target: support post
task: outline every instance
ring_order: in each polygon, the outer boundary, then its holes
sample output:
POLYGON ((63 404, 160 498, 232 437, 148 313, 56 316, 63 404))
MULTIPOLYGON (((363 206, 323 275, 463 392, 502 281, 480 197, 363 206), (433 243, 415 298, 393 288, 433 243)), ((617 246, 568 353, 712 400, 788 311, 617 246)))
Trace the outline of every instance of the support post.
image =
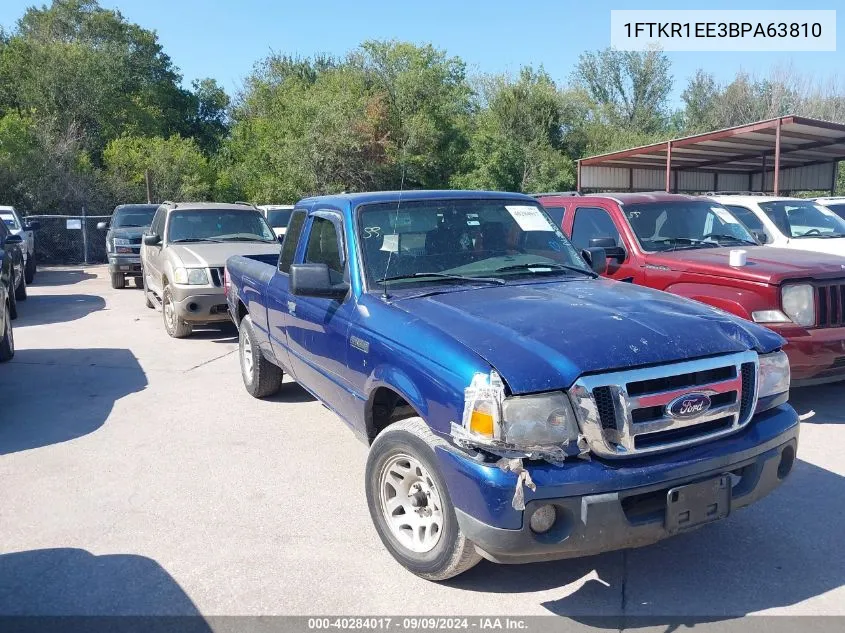
POLYGON ((81 229, 82 229, 83 254, 84 264, 89 264, 88 233, 87 214, 86 209, 86 205, 82 205, 81 229))
POLYGON ((667 140, 666 174, 665 179, 665 190, 668 194, 671 192, 671 164, 672 142, 667 140))
POLYGON ((580 195, 581 191, 581 161, 580 158, 577 162, 576 179, 576 190, 580 195))
POLYGON ((780 150, 781 143, 781 129, 782 121, 779 117, 776 124, 775 147, 774 169, 773 184, 773 195, 778 197, 779 193, 780 150))
POLYGON ((148 168, 145 172, 146 194, 148 204, 152 204, 152 197, 151 192, 152 188, 151 181, 151 174, 148 168))
POLYGON ((836 188, 838 179, 839 167, 839 162, 834 160, 832 171, 832 177, 830 193, 831 197, 836 195, 836 188))
POLYGON ((766 157, 767 159, 765 152, 762 155, 762 171, 760 191, 765 193, 766 189, 765 177, 767 164, 766 157))
POLYGON ((633 168, 629 168, 628 171, 628 189, 630 192, 634 192, 633 183, 633 168))

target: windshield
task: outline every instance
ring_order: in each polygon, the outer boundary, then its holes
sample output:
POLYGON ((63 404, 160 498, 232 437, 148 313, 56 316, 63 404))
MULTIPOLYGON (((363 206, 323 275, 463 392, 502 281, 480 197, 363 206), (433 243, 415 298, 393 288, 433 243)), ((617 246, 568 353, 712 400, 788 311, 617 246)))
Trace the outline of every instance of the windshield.
POLYGON ((16 230, 20 228, 14 216, 10 213, 0 213, 0 218, 6 225, 10 229, 16 230))
POLYGON ((547 275, 593 275, 576 250, 549 218, 539 205, 528 202, 501 200, 438 200, 366 205, 358 213, 359 238, 363 248, 367 280, 371 286, 387 278, 391 284, 447 283, 468 278, 488 282, 517 277, 547 275))
POLYGON ((277 210, 269 210, 267 214, 267 220, 271 227, 276 228, 287 228, 293 209, 279 209, 277 210))
POLYGON ((845 237, 845 221, 829 209, 812 201, 792 200, 781 200, 783 201, 760 202, 759 205, 769 218, 784 235, 791 238, 828 237, 845 237))
POLYGON ((168 225, 168 241, 173 242, 206 241, 262 241, 269 242, 276 241, 276 237, 262 216, 258 211, 250 209, 239 210, 235 209, 204 209, 200 210, 178 210, 171 213, 168 225))
POLYGON ((113 215, 111 225, 113 228, 146 227, 150 225, 153 217, 157 209, 157 206, 139 206, 137 207, 122 207, 117 209, 113 215))
POLYGON ((623 210, 643 249, 647 251, 670 251, 684 249, 757 244, 752 235, 726 208, 715 202, 703 200, 678 200, 673 201, 633 204, 625 204, 623 210))

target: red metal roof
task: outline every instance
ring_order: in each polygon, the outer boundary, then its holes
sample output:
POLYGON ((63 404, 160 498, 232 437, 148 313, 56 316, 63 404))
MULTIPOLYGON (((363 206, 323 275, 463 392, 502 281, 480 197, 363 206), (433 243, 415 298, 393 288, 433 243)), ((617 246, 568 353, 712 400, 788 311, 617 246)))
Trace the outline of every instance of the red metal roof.
POLYGON ((780 169, 845 160, 845 125, 831 122, 790 115, 782 117, 629 149, 585 158, 579 161, 581 166, 598 166, 659 169, 665 166, 668 144, 671 144, 672 168, 705 171, 751 172, 760 170, 763 156, 773 157, 775 150, 775 138, 779 120, 781 129, 780 169))
POLYGON ((625 204, 629 204, 653 202, 663 202, 690 199, 696 199, 696 196, 681 194, 667 193, 666 192, 649 192, 627 193, 626 192, 602 194, 588 194, 581 196, 560 196, 539 194, 535 197, 543 204, 564 204, 572 202, 577 203, 598 198, 615 200, 625 204))

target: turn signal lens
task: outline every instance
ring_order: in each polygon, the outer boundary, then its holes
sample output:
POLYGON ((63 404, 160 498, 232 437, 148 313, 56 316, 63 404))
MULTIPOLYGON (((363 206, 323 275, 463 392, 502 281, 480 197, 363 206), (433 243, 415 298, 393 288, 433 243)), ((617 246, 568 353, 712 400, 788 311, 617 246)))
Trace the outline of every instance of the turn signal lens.
POLYGON ((494 436, 494 419, 491 413, 475 409, 471 412, 470 423, 469 427, 471 432, 476 434, 491 438, 494 436))

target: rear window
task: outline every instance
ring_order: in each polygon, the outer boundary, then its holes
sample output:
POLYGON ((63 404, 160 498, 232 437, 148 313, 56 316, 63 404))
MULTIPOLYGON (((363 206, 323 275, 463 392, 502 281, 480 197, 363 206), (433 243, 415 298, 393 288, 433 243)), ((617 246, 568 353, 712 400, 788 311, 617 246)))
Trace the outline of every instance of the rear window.
POLYGON ((267 216, 268 223, 274 228, 286 228, 288 225, 294 209, 278 209, 268 211, 267 216))

